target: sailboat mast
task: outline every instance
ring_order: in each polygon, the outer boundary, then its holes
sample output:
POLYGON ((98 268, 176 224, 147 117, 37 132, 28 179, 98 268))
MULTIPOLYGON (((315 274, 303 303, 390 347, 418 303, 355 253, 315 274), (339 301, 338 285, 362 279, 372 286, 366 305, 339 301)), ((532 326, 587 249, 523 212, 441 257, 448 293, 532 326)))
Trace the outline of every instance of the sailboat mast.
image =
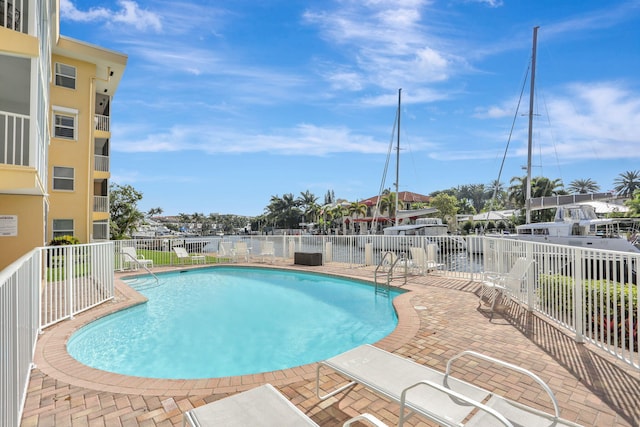
POLYGON ((531 184, 532 154, 533 126, 534 104, 535 79, 537 46, 537 32, 539 27, 537 26, 533 28, 533 38, 532 55, 531 68, 530 91, 528 123, 528 141, 527 164, 527 175, 525 201, 526 222, 527 224, 531 223, 531 210, 530 206, 531 202, 531 196, 532 182, 531 184))
POLYGON ((395 203, 395 212, 394 225, 398 225, 398 221, 397 216, 398 216, 399 194, 399 171, 400 149, 400 133, 401 111, 401 93, 402 89, 400 88, 398 91, 398 100, 397 123, 397 133, 396 156, 396 167, 395 188, 396 192, 395 203))

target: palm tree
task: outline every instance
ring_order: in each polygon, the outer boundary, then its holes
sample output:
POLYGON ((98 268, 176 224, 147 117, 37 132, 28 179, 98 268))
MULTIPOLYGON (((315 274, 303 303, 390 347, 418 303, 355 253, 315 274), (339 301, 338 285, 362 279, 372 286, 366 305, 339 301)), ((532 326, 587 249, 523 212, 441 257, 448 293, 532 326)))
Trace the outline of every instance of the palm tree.
POLYGON ((381 213, 387 212, 389 219, 394 218, 396 210, 396 193, 392 192, 388 192, 382 196, 380 200, 379 207, 381 213))
POLYGON ((526 195, 527 180, 526 176, 524 177, 515 177, 511 178, 510 183, 511 184, 508 189, 508 200, 513 203, 514 206, 520 208, 524 207, 525 203, 526 195))
POLYGON ((614 189, 617 194, 626 198, 631 198, 636 190, 640 189, 640 171, 627 171, 620 174, 614 181, 614 189))
MULTIPOLYGON (((545 177, 537 177, 532 179, 531 186, 531 196, 536 198, 552 196, 566 193, 563 188, 563 184, 561 179, 557 179, 551 180, 545 177)), ((513 202, 515 207, 521 208, 525 207, 527 181, 527 177, 513 177, 510 181, 512 185, 508 188, 509 200, 513 202)), ((552 219, 554 214, 550 211, 546 209, 533 212, 535 215, 535 221, 547 221, 552 219)))
POLYGON ((507 199, 507 192, 504 187, 503 183, 498 180, 494 180, 488 185, 487 190, 490 204, 489 209, 497 209, 504 206, 507 199))
POLYGON ((600 187, 596 182, 589 178, 587 179, 577 179, 572 181, 569 185, 567 189, 571 194, 582 194, 593 193, 599 191, 600 187))
MULTIPOLYGON (((366 216, 367 210, 367 205, 357 201, 352 203, 347 207, 347 211, 350 216, 355 219, 359 218, 361 215, 362 217, 366 216)), ((353 231, 355 229, 354 225, 354 221, 351 221, 351 227, 353 231)))
POLYGON ((315 222, 317 213, 319 210, 317 203, 318 197, 316 196, 308 190, 304 192, 301 192, 299 197, 295 200, 297 201, 299 207, 303 210, 306 222, 315 222))
POLYGON ((346 211, 340 202, 339 200, 336 205, 330 209, 330 215, 334 221, 340 220, 343 226, 343 232, 344 230, 344 218, 347 212, 346 211))

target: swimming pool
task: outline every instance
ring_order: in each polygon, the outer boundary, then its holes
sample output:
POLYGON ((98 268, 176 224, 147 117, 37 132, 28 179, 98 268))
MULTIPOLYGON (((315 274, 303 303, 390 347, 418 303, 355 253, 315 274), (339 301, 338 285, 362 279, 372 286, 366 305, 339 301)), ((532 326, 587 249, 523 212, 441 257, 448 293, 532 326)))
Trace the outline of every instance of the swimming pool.
POLYGON ((149 300, 145 303, 102 318, 82 328, 73 335, 66 345, 69 354, 85 365, 111 372, 150 378, 183 379, 212 378, 251 374, 289 368, 322 360, 365 343, 374 343, 392 332, 398 322, 391 300, 399 293, 392 291, 389 297, 376 295, 372 286, 362 282, 318 274, 259 268, 227 267, 213 267, 194 270, 159 274, 160 284, 140 290, 149 300))

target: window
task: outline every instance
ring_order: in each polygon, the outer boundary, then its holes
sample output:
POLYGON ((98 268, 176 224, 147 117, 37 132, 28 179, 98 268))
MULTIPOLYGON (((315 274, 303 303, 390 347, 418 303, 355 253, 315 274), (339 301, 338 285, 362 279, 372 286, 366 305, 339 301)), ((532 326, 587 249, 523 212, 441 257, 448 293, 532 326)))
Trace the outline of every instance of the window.
POLYGON ((59 63, 55 63, 55 84, 58 86, 74 89, 76 88, 76 68, 71 66, 59 63))
POLYGON ((66 167, 59 167, 53 166, 53 190, 63 190, 74 191, 74 169, 66 167))
POLYGON ((74 219, 53 219, 53 238, 68 235, 73 236, 74 232, 74 219))
POLYGON ((54 113, 54 136, 58 138, 75 139, 75 116, 67 115, 58 113, 54 113))

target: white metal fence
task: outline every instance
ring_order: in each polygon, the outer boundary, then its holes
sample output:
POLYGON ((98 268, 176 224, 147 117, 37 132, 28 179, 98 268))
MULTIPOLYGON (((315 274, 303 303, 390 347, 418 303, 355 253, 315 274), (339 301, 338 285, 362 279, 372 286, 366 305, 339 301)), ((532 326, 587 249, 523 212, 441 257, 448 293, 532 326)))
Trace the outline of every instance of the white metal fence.
POLYGON ((113 298, 114 294, 114 251, 112 242, 92 244, 36 248, 0 272, 0 368, 0 426, 19 426, 37 338, 39 330, 113 298))
POLYGON ((40 324, 43 328, 86 310, 113 298, 114 294, 114 251, 112 242, 90 244, 57 246, 41 248, 42 252, 44 279, 41 291, 41 320, 40 324))
POLYGON ((573 332, 577 342, 589 342, 640 370, 639 332, 640 328, 640 307, 638 296, 640 254, 586 249, 578 247, 526 242, 505 238, 485 238, 484 253, 485 270, 507 272, 518 257, 525 257, 535 262, 520 289, 509 289, 510 296, 523 305, 573 332))
POLYGON ((35 249, 12 264, 0 273, 0 426, 18 426, 19 424, 27 388, 39 327, 39 314, 38 293, 41 274, 41 255, 39 250, 35 249))

